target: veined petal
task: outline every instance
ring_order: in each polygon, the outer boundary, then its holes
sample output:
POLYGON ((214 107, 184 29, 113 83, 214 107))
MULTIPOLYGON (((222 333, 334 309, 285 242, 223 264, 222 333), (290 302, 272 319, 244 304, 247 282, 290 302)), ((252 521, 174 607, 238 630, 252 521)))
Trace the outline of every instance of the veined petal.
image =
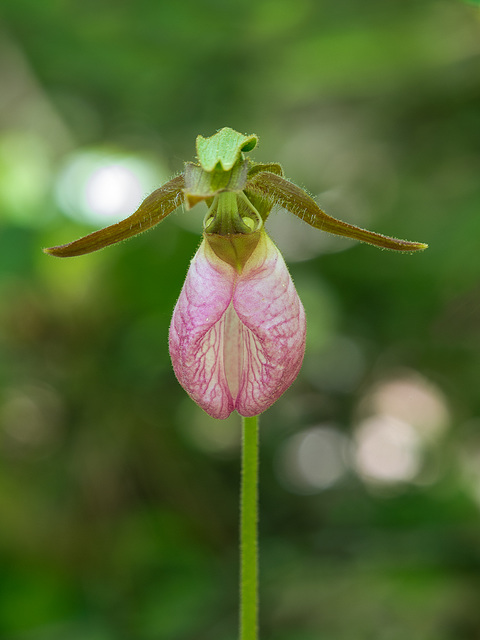
POLYGON ((296 379, 302 363, 305 349, 306 327, 305 312, 285 263, 281 254, 265 232, 238 279, 232 302, 234 308, 243 327, 243 362, 238 394, 235 404, 236 409, 242 416, 252 416, 263 412, 281 396, 296 379))
POLYGON ((305 348, 306 321, 304 311, 280 252, 263 232, 260 241, 240 274, 232 267, 218 258, 204 240, 192 262, 185 283, 174 311, 170 331, 170 351, 175 372, 179 381, 195 402, 214 418, 226 418, 235 408, 241 415, 252 416, 261 413, 277 400, 296 378, 302 362, 305 348))
POLYGON ((180 383, 194 401, 213 417, 226 418, 234 410, 234 402, 227 383, 224 368, 224 329, 226 312, 232 298, 236 273, 232 267, 218 258, 204 240, 192 261, 182 290, 174 310, 169 335, 169 348, 175 373, 180 383))

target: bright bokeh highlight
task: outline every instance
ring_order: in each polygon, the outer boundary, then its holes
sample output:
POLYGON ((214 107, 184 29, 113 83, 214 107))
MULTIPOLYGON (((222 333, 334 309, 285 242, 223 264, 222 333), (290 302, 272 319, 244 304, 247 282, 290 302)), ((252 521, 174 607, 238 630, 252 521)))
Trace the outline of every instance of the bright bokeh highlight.
POLYGON ((431 382, 419 374, 410 371, 378 383, 363 399, 360 404, 361 412, 367 415, 355 426, 354 439, 354 456, 356 469, 360 476, 368 482, 383 484, 414 482, 422 471, 426 452, 430 448, 435 447, 449 424, 449 410, 443 393, 431 382))
POLYGON ((162 183, 168 176, 164 170, 145 159, 122 153, 99 150, 81 150, 69 157, 59 174, 55 191, 58 206, 65 214, 77 221, 95 224, 108 224, 128 215, 136 209, 144 197, 162 183))
POLYGON ((277 460, 277 474, 281 482, 292 492, 302 494, 310 494, 322 491, 332 486, 342 479, 348 469, 347 464, 348 440, 337 428, 328 425, 313 427, 294 435, 287 440, 280 451, 277 460))
POLYGON ((420 468, 420 440, 413 427, 406 423, 389 416, 377 416, 366 420, 358 426, 355 436, 355 466, 360 476, 368 481, 383 483, 407 482, 414 479, 420 468))

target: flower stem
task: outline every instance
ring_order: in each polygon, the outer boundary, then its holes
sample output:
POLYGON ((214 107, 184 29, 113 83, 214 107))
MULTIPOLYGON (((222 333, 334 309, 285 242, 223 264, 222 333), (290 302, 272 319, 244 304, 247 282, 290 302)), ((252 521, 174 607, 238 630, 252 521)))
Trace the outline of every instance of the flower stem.
POLYGON ((241 564, 240 587, 240 640, 257 640, 258 636, 258 542, 257 538, 258 512, 258 416, 242 418, 243 439, 242 444, 241 520, 240 525, 240 544, 241 564))

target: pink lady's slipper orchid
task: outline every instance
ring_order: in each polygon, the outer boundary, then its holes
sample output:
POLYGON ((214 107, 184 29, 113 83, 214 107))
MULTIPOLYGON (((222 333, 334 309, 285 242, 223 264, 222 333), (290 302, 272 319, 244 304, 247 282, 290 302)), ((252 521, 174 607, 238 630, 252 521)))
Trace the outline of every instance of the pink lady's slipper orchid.
POLYGON ((184 202, 187 209, 204 200, 209 208, 204 221, 204 238, 189 268, 185 283, 175 308, 170 328, 169 345, 174 371, 180 383, 195 402, 211 416, 224 419, 235 409, 243 416, 257 416, 274 403, 295 380, 303 360, 306 330, 305 313, 281 254, 265 232, 264 224, 274 205, 279 205, 318 229, 370 243, 385 248, 403 251, 417 251, 427 247, 423 244, 404 241, 377 234, 340 221, 325 214, 307 193, 284 178, 280 164, 256 164, 244 156, 258 144, 256 135, 245 136, 225 127, 210 138, 197 137, 197 163, 186 163, 184 172, 147 197, 136 212, 127 219, 68 244, 44 250, 49 254, 62 257, 82 255, 118 242, 151 228, 184 202))
POLYGON ((227 418, 235 408, 242 416, 253 416, 262 413, 292 384, 298 374, 304 355, 306 330, 305 313, 282 256, 266 233, 262 229, 257 245, 240 270, 220 258, 211 247, 208 239, 203 241, 191 264, 185 283, 174 311, 170 331, 170 352, 174 369, 179 381, 193 399, 210 415, 217 418, 227 418))

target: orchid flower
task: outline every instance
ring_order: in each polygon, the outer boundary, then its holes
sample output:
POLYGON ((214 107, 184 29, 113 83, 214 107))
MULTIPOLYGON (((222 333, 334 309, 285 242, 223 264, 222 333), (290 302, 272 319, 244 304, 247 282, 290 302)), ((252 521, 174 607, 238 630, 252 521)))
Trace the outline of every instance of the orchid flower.
POLYGON ((243 135, 229 128, 223 128, 208 139, 198 135, 196 143, 197 163, 185 163, 184 171, 148 196, 134 213, 124 220, 67 244, 45 249, 48 254, 61 257, 77 256, 98 250, 143 232, 157 224, 183 203, 187 210, 203 200, 208 205, 201 244, 190 265, 184 285, 174 310, 169 335, 169 348, 175 373, 180 383, 194 401, 212 417, 224 419, 234 410, 245 417, 255 416, 266 410, 284 393, 297 377, 304 356, 306 328, 305 312, 282 256, 265 231, 265 222, 273 207, 278 205, 297 216, 316 229, 366 242, 382 248, 410 252, 425 249, 427 245, 393 238, 365 230, 328 216, 306 192, 286 179, 280 164, 257 164, 245 156, 258 142, 257 135, 243 135))

